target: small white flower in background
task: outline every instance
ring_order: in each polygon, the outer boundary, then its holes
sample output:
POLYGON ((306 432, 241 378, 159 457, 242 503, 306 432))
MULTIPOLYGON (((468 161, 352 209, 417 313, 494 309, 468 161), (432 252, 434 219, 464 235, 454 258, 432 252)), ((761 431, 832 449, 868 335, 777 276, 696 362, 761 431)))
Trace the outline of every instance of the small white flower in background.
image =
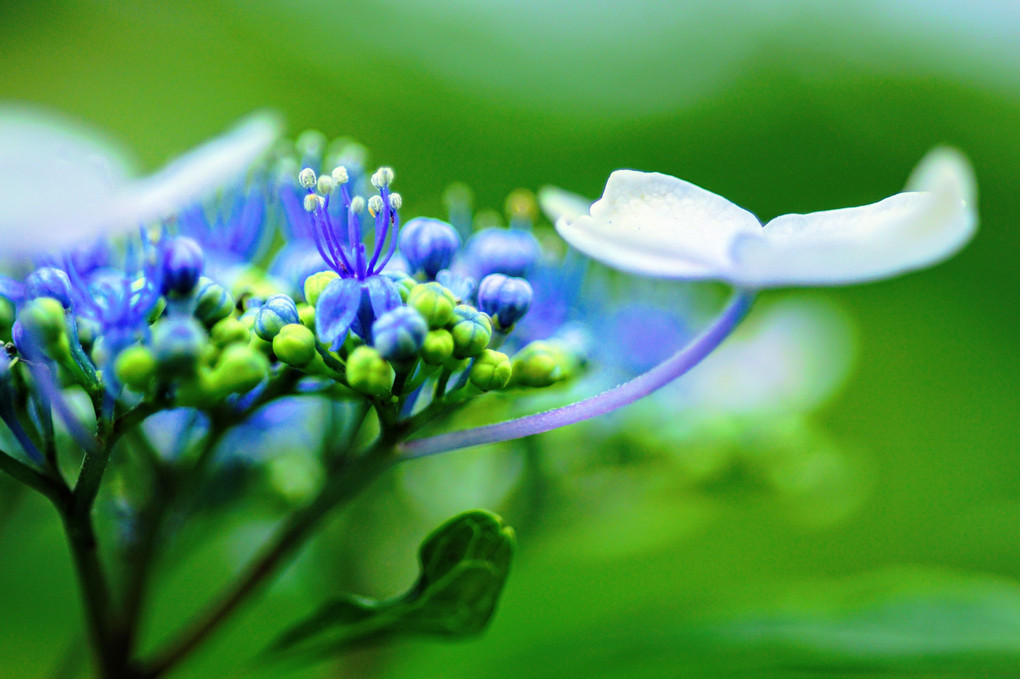
POLYGON ((578 198, 551 188, 542 192, 543 207, 556 217, 556 228, 567 242, 587 255, 610 266, 633 273, 670 278, 723 280, 742 287, 763 288, 796 285, 843 285, 885 278, 935 264, 956 252, 973 236, 977 225, 975 184, 969 164, 959 152, 941 147, 928 154, 913 173, 906 191, 867 206, 777 217, 763 226, 752 214, 717 195, 669 175, 620 170, 611 174, 602 198, 583 211, 578 198))
POLYGON ((281 131, 281 123, 274 115, 263 113, 250 116, 222 135, 175 159, 157 172, 144 178, 133 178, 125 151, 94 130, 42 109, 0 104, 0 254, 5 256, 57 250, 85 242, 98 236, 122 232, 170 215, 240 178, 275 142, 281 131))

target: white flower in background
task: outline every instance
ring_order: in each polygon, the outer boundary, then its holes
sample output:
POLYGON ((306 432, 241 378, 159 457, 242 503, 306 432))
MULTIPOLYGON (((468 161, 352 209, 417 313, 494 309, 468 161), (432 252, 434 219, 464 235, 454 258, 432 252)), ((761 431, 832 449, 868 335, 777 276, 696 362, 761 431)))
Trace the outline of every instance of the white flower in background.
POLYGON ((543 206, 558 217, 555 224, 562 237, 578 250, 610 266, 634 273, 670 278, 723 280, 739 286, 762 288, 792 285, 843 285, 884 278, 935 264, 956 252, 973 236, 977 225, 975 186, 970 166, 959 152, 942 148, 929 153, 913 173, 906 191, 867 206, 811 213, 782 215, 762 226, 755 216, 725 199, 685 181, 663 174, 621 170, 611 174, 602 198, 590 206, 590 211, 578 214, 579 203, 560 191, 543 191, 543 206))
POLYGON ((274 143, 282 130, 277 117, 263 113, 250 116, 223 135, 187 152, 147 178, 133 178, 125 152, 98 132, 47 111, 24 106, 0 105, 0 253, 6 256, 59 249, 83 243, 98 236, 121 232, 170 215, 241 177, 274 143))

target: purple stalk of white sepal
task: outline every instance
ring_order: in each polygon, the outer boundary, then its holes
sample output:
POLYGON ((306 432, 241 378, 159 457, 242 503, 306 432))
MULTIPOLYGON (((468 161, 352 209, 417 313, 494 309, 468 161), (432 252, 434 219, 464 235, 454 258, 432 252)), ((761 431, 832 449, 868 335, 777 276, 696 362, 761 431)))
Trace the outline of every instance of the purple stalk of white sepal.
POLYGON ((511 440, 541 433, 606 414, 643 398, 683 375, 705 358, 729 336, 748 312, 753 302, 754 291, 738 289, 727 306, 711 325, 697 337, 670 357, 634 379, 594 396, 563 407, 495 424, 409 441, 399 446, 403 460, 421 458, 456 449, 511 440))

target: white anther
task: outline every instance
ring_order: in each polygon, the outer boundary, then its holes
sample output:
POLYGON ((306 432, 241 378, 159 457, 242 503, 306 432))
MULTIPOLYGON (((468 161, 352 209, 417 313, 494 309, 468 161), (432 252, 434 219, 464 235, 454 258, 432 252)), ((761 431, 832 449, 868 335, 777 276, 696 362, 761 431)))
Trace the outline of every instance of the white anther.
POLYGON ((314 194, 307 194, 304 198, 304 209, 308 212, 314 212, 321 207, 322 207, 325 201, 321 196, 314 194))
POLYGON ((330 175, 323 175, 318 178, 317 187, 318 192, 324 196, 330 194, 335 189, 335 185, 334 181, 330 175))
POLYGON ((316 183, 316 174, 314 170, 307 168, 302 169, 298 175, 298 182, 303 188, 308 189, 315 187, 316 183))
POLYGON ((394 180, 394 173, 391 167, 381 167, 371 176, 371 183, 377 188, 381 188, 384 186, 388 186, 394 180))
POLYGON ((355 213, 359 213, 364 210, 365 204, 365 200, 360 196, 355 196, 351 201, 350 210, 355 213))
POLYGON ((343 166, 338 166, 332 170, 331 176, 336 185, 341 185, 347 183, 349 179, 348 170, 343 166))
POLYGON ((383 201, 380 195, 373 195, 368 200, 367 204, 370 214, 374 217, 383 209, 383 201))
POLYGON ((402 204, 402 196, 398 193, 391 193, 390 196, 390 205, 392 209, 397 210, 401 208, 402 204))

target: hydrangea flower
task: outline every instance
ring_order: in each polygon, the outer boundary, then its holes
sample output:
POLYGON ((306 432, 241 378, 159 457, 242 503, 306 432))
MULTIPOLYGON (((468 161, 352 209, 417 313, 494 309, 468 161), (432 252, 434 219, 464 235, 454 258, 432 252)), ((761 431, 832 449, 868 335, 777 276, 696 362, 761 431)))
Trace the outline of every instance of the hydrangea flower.
POLYGON ((668 278, 721 280, 752 289, 796 285, 842 285, 881 279, 931 265, 955 253, 973 236, 977 223, 974 180, 968 164, 959 152, 939 148, 925 157, 913 174, 905 191, 870 205, 804 214, 787 214, 761 225, 755 216, 722 197, 683 180, 665 174, 620 170, 611 174, 602 198, 578 216, 578 206, 559 193, 550 194, 553 209, 562 210, 555 226, 563 238, 580 251, 615 268, 635 273, 668 278))
POLYGON ((105 234, 121 233, 169 215, 233 181, 270 148, 279 134, 280 123, 272 114, 251 115, 223 135, 188 152, 146 178, 132 178, 126 153, 94 130, 51 113, 22 106, 0 106, 0 178, 4 199, 0 204, 0 237, 4 245, 4 254, 10 256, 71 247, 105 234))

